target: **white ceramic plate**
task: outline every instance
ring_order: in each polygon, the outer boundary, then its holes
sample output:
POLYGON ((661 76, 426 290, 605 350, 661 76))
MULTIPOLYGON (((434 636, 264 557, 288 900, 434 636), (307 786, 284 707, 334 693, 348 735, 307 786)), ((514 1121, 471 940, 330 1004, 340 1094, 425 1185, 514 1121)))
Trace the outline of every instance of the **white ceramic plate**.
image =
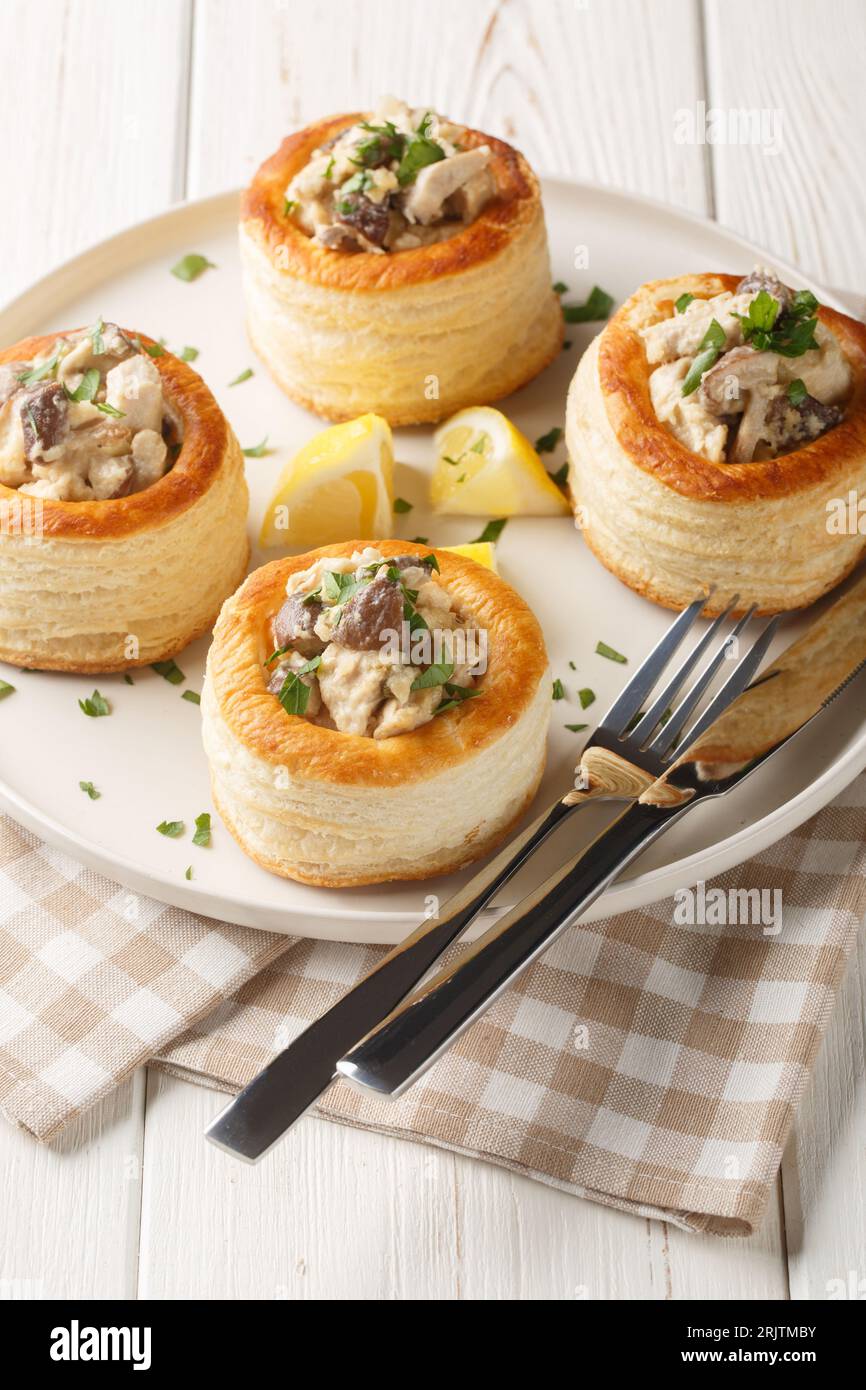
MULTIPOLYGON (((135 673, 132 688, 119 676, 91 678, 0 670, 18 689, 1 704, 0 805, 40 836, 135 891, 232 922, 313 937, 375 942, 396 942, 424 910, 428 893, 445 899, 461 878, 347 891, 313 889, 271 876, 247 860, 215 817, 211 849, 191 845, 192 822, 211 806, 196 705, 181 698, 182 689, 200 690, 207 642, 202 639, 177 658, 187 684, 176 688, 150 670, 135 673), (112 702, 111 718, 87 719, 77 705, 96 685, 112 702), (171 841, 154 830, 163 819, 186 821, 186 837, 171 841), (78 786, 91 780, 103 795, 91 802, 78 786)), ((248 462, 254 531, 285 458, 323 424, 284 398, 255 359, 245 339, 236 245, 237 195, 228 194, 187 205, 121 233, 49 274, 0 313, 0 342, 107 318, 167 339, 169 348, 198 347, 197 368, 212 388, 245 447, 269 437, 274 453, 248 462), (168 270, 188 250, 204 253, 218 267, 186 285, 168 270), (226 384, 249 365, 256 376, 233 389, 226 384)), ((564 724, 596 720, 672 617, 623 587, 592 558, 569 520, 510 520, 497 549, 501 573, 529 602, 542 622, 554 668, 569 696, 554 705, 548 771, 536 805, 540 807, 567 788, 584 737, 567 731, 564 724), (629 656, 626 668, 593 654, 599 638, 629 656), (576 701, 578 687, 594 688, 597 702, 584 714, 576 701)), ((724 802, 684 820, 599 901, 588 918, 635 908, 736 865, 794 828, 828 801, 866 765, 859 682, 834 705, 833 714, 724 802)), ((547 179, 543 184, 555 276, 570 286, 566 301, 581 301, 596 282, 621 299, 646 280, 689 270, 745 271, 767 255, 717 226, 653 202, 591 187, 547 179), (591 269, 573 269, 580 249, 587 248, 591 269)), ((450 545, 475 538, 484 521, 430 517, 426 509, 426 474, 431 462, 430 430, 416 429, 396 433, 397 493, 415 504, 411 513, 395 518, 399 535, 450 545)), ((562 422, 566 390, 578 358, 599 325, 568 327, 573 346, 539 379, 503 406, 532 440, 562 422)), ((509 902, 578 836, 584 836, 606 812, 595 807, 581 813, 551 844, 540 864, 504 891, 509 902)), ((783 626, 784 646, 804 625, 795 618, 783 626)), ((794 284, 805 283, 797 271, 775 262, 794 284)), ((557 468, 564 458, 561 446, 548 462, 557 468)))

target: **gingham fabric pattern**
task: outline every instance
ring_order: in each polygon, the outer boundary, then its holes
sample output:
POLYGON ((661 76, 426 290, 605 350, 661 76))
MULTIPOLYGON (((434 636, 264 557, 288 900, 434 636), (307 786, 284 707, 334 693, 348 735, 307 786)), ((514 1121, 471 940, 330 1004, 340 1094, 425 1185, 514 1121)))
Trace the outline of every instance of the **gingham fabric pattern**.
MULTIPOLYGON (((866 904, 866 773, 837 800, 796 832, 711 886, 782 893, 781 931, 756 921, 721 925, 674 922, 674 900, 568 931, 414 1088, 396 1103, 364 1097, 341 1083, 330 1088, 318 1110, 325 1117, 481 1157, 592 1200, 718 1234, 748 1234, 760 1222, 774 1183, 787 1134, 830 1014, 833 996, 866 904)), ((8 819, 0 816, 0 1107, 8 1119, 45 1142, 146 1060, 224 1092, 237 1090, 370 968, 384 948, 297 940, 229 926, 138 897, 50 849, 8 819)))

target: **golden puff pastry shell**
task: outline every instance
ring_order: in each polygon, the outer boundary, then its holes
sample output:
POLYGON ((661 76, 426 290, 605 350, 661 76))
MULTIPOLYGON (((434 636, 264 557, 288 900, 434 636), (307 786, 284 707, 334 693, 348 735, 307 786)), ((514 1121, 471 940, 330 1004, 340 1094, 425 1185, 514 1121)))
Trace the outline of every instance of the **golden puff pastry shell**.
POLYGON ((756 604, 760 612, 771 613, 806 606, 837 585, 856 566, 866 547, 863 535, 837 535, 828 524, 828 506, 854 490, 866 496, 866 326, 824 305, 818 318, 837 335, 853 376, 842 422, 814 441, 777 458, 740 464, 711 462, 686 448, 657 418, 650 398, 648 362, 640 329, 673 312, 674 302, 685 292, 704 299, 736 288, 741 277, 727 274, 694 274, 644 284, 618 311, 583 356, 568 393, 565 434, 570 458, 569 487, 577 521, 589 546, 605 566, 636 591, 665 606, 678 609, 715 585, 706 612, 719 614, 738 593, 738 612, 756 604))
MULTIPOLYGON (((97 673, 122 670, 169 658, 211 627, 223 601, 246 572, 249 550, 246 528, 248 500, 243 457, 235 436, 207 386, 189 365, 167 352, 152 359, 161 376, 165 397, 183 421, 183 444, 171 469, 150 487, 122 499, 74 502, 32 499, 0 484, 0 506, 8 517, 28 509, 36 516, 36 538, 13 525, 0 526, 0 660, 39 669, 97 673)), ((26 361, 51 350, 59 335, 32 337, 0 352, 0 362, 26 361)))
POLYGON ((242 199, 240 240, 248 329, 253 345, 284 392, 325 418, 342 420, 373 410, 395 425, 436 421, 467 405, 487 403, 511 393, 537 375, 559 352, 563 335, 562 309, 552 288, 546 230, 538 182, 523 156, 503 142, 470 129, 462 140, 463 147, 490 146, 498 194, 469 225, 446 240, 403 251, 346 253, 321 246, 284 214, 285 189, 316 148, 363 117, 357 114, 328 118, 286 139, 276 153, 262 165, 242 199))
POLYGON ((269 620, 282 603, 288 578, 323 556, 343 557, 372 544, 383 556, 431 551, 402 541, 356 541, 273 562, 254 573, 225 605, 217 623, 202 698, 203 732, 215 803, 226 825, 246 853, 271 872, 311 884, 335 887, 426 877, 455 870, 483 855, 505 836, 533 798, 543 770, 551 705, 548 661, 539 624, 523 600, 497 576, 466 559, 436 550, 444 586, 488 637, 488 669, 478 684, 484 693, 413 731, 381 740, 339 732, 286 713, 267 688, 263 663, 270 653, 269 620))

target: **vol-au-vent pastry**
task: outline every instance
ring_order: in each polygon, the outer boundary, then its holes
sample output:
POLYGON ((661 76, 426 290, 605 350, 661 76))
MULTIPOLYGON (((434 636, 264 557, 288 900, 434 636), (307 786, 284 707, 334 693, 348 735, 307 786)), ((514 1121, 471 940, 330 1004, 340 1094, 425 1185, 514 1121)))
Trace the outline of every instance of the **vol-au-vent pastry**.
POLYGON ((85 672, 120 670, 168 658, 211 626, 222 602, 244 575, 248 557, 246 526, 248 499, 241 450, 213 395, 192 368, 156 344, 100 319, 92 328, 25 340, 0 353, 0 660, 29 667, 85 672))
POLYGON ((397 541, 357 541, 271 562, 254 573, 225 605, 216 626, 202 697, 203 736, 216 808, 240 847, 265 869, 305 883, 335 887, 420 878, 452 871, 482 856, 502 839, 528 806, 542 776, 551 706, 549 669, 541 629, 526 603, 497 575, 461 555, 397 541))
POLYGON ((707 613, 720 613, 735 597, 740 611, 753 605, 766 614, 806 606, 837 585, 857 564, 866 546, 856 527, 846 534, 832 519, 852 491, 866 496, 866 326, 824 305, 808 291, 795 291, 761 267, 747 275, 697 274, 644 284, 622 307, 585 352, 569 390, 566 417, 570 493, 585 539, 600 560, 633 589, 668 607, 679 607, 714 585, 707 613))
POLYGON ((340 420, 373 411, 395 425, 435 421, 465 406, 482 404, 509 394, 533 378, 560 350, 563 332, 562 310, 552 288, 546 230, 538 181, 523 156, 504 142, 448 120, 432 111, 387 98, 373 114, 333 116, 290 136, 259 169, 242 200, 240 240, 248 329, 253 344, 284 392, 321 415, 340 420))

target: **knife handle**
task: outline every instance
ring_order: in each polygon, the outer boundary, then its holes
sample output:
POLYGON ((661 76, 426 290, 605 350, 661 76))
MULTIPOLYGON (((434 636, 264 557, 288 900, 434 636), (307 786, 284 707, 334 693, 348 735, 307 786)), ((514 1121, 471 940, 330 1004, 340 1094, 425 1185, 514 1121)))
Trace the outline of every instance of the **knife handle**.
POLYGON ((416 1080, 530 963, 602 893, 615 876, 679 815, 655 807, 634 804, 582 852, 490 928, 457 962, 416 991, 338 1063, 337 1071, 358 1086, 396 1098, 416 1080))
POLYGON ((415 930, 377 963, 367 976, 305 1030, 216 1115, 206 1131, 207 1139, 235 1156, 250 1162, 258 1161, 323 1092, 334 1078, 337 1060, 397 1006, 480 911, 557 825, 574 813, 575 808, 558 800, 537 818, 516 840, 510 842, 444 905, 441 917, 423 920, 415 930))

